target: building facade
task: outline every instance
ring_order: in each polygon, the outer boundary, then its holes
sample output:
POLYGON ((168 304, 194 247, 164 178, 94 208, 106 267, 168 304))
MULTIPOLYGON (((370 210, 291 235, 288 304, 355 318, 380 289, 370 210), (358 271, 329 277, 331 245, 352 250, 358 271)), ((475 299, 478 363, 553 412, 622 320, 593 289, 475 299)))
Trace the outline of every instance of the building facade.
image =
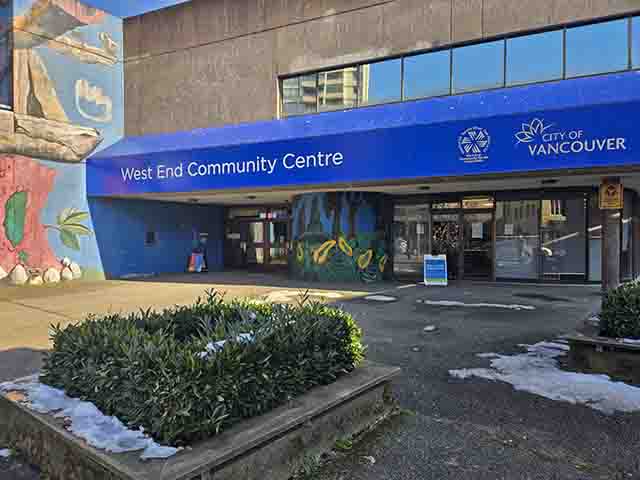
MULTIPOLYGON (((51 262, 75 262, 80 269, 112 277, 185 271, 191 251, 204 251, 209 269, 285 270, 295 277, 328 281, 370 281, 421 275, 424 254, 446 254, 451 279, 569 282, 602 282, 609 287, 640 273, 640 135, 635 127, 640 109, 640 4, 632 0, 514 2, 505 0, 197 0, 100 27, 76 0, 14 0, 13 20, 12 89, 7 88, 6 115, 24 115, 53 122, 70 123, 108 137, 76 151, 78 183, 65 172, 65 185, 75 185, 57 197, 68 203, 56 219, 41 213, 32 220, 52 245, 51 262), (51 81, 43 87, 24 87, 42 76, 39 63, 19 51, 23 31, 51 39, 31 52, 62 44, 50 58, 51 81), (99 48, 101 63, 84 60, 78 72, 55 63, 75 48, 85 56, 99 48), (75 99, 43 106, 39 93, 73 83, 75 99), (66 25, 46 10, 72 12, 66 25), (93 252, 74 260, 69 245, 93 252), (102 75, 84 69, 106 68, 102 75), (89 115, 82 102, 92 104, 89 115)), ((0 265, 9 276, 21 264, 33 279, 52 266, 20 257, 21 247, 14 228, 5 230, 5 255, 0 249, 0 265)), ((37 163, 59 162, 60 153, 42 152, 33 157, 33 149, 22 152, 37 163)), ((24 203, 21 194, 4 210, 14 212, 24 203)), ((14 185, 11 195, 26 190, 14 185)))

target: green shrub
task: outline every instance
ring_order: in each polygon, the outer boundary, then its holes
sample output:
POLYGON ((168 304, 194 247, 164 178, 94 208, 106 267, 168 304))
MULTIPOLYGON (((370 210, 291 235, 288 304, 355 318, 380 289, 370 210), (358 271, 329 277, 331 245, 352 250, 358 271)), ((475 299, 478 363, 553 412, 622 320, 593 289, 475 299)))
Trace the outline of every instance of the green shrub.
POLYGON ((150 310, 126 316, 115 314, 100 318, 92 317, 81 323, 64 328, 52 327, 53 350, 46 357, 41 377, 43 382, 66 391, 71 396, 91 401, 106 414, 116 416, 132 427, 142 427, 157 441, 176 446, 208 438, 243 419, 262 414, 317 385, 328 384, 354 369, 364 357, 360 330, 350 315, 341 310, 305 300, 297 305, 255 304, 245 301, 225 302, 214 293, 208 293, 205 300, 198 300, 194 305, 155 312, 150 310), (208 343, 226 340, 225 346, 205 355, 208 343))
POLYGON ((602 308, 600 316, 600 330, 601 335, 611 337, 640 339, 640 283, 636 281, 623 284, 618 287, 606 293, 603 299, 602 308))

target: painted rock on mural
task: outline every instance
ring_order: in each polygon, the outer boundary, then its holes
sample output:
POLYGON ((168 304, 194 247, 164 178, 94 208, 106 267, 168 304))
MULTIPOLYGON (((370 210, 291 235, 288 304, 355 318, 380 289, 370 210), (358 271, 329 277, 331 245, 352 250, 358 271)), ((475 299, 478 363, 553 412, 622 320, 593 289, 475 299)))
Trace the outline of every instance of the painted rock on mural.
POLYGON ((80 279, 82 276, 82 271, 80 267, 77 263, 73 262, 69 265, 69 269, 71 270, 73 277, 73 279, 80 279))
POLYGON ((69 267, 65 267, 62 271, 61 276, 62 280, 65 281, 69 281, 73 280, 73 275, 72 271, 69 267))
POLYGON ((44 282, 48 284, 52 284, 59 283, 61 279, 60 272, 57 270, 53 268, 48 268, 50 269, 46 270, 43 276, 44 282))
POLYGON ((39 286, 44 284, 44 281, 41 275, 35 275, 30 278, 28 284, 32 286, 39 286))
POLYGON ((8 277, 8 273, 1 267, 0 268, 0 280, 2 280, 8 277))
POLYGON ((14 285, 24 285, 28 281, 29 277, 27 272, 25 268, 21 265, 17 265, 12 271, 10 275, 10 282, 14 285))

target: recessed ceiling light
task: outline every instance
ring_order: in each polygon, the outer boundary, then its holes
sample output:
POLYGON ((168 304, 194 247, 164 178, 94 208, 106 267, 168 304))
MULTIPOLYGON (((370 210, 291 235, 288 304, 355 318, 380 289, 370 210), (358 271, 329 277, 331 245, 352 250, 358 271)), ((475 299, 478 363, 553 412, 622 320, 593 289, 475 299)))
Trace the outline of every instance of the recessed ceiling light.
POLYGON ((550 185, 558 183, 558 180, 554 179, 546 179, 541 181, 541 184, 546 185, 550 185))
POLYGON ((197 198, 190 198, 188 201, 191 203, 198 203, 199 201, 199 199, 197 198))
POLYGON ((419 190, 423 190, 426 191, 431 189, 431 187, 429 186, 422 186, 418 187, 419 190))
POLYGON ((246 198, 249 200, 255 200, 257 197, 254 195, 248 195, 246 198))

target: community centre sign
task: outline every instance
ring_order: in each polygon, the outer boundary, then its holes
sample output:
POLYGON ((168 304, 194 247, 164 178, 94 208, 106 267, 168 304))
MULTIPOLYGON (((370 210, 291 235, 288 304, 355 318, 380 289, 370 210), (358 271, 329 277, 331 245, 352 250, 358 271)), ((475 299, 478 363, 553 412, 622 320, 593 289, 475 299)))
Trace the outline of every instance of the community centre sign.
MULTIPOLYGON (((618 167, 640 163, 640 137, 634 123, 639 107, 636 103, 621 103, 518 115, 500 116, 442 123, 420 124, 419 119, 412 125, 307 137, 303 128, 298 138, 221 146, 189 148, 189 135, 172 149, 109 156, 108 151, 88 160, 87 189, 90 196, 255 188, 299 187, 343 183, 394 181, 419 178, 426 181, 434 177, 451 177, 599 167, 618 167)), ((330 115, 347 115, 353 112, 336 112, 330 115)), ((330 116, 323 116, 321 121, 332 121, 330 116)))

